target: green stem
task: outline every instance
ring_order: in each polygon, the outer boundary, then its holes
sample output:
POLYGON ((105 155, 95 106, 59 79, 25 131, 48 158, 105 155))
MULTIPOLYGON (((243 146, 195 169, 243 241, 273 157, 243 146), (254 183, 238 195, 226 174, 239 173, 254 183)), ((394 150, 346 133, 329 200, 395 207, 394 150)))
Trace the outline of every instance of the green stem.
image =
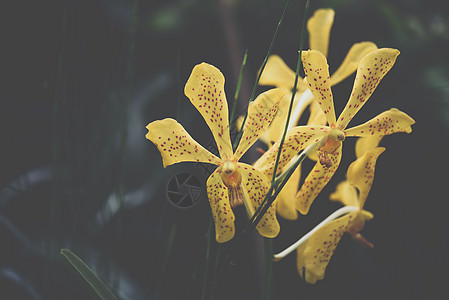
MULTIPOLYGON (((271 42, 267 53, 265 57, 259 73, 253 87, 249 102, 251 102, 254 100, 257 87, 264 69, 267 63, 268 59, 272 52, 273 47, 278 34, 279 29, 284 19, 290 0, 287 0, 287 1, 280 19, 277 26, 271 42)), ((233 146, 234 152, 237 147, 240 141, 245 123, 248 115, 248 113, 246 113, 241 127, 234 142, 233 146)))
POLYGON ((231 110, 230 119, 229 119, 231 124, 233 124, 234 120, 234 116, 237 105, 240 88, 243 75, 243 72, 246 65, 248 50, 246 49, 241 66, 237 83, 236 90, 234 96, 234 100, 233 105, 231 110))
POLYGON ((262 293, 263 293, 262 298, 262 299, 266 300, 270 300, 271 298, 271 287, 272 271, 272 267, 273 259, 272 261, 273 253, 273 240, 270 238, 264 238, 264 281, 262 293))
POLYGON ((215 261, 212 284, 211 296, 211 300, 213 300, 215 296, 215 291, 217 283, 217 279, 219 264, 219 260, 221 252, 221 248, 220 244, 217 244, 217 249, 215 261))
POLYGON ((211 214, 208 229, 206 236, 207 241, 206 252, 206 256, 204 276, 203 280, 202 293, 201 299, 203 300, 206 299, 207 284, 210 255, 211 236, 212 228, 214 221, 212 216, 211 214))
POLYGON ((163 261, 159 275, 159 279, 158 282, 154 296, 154 299, 158 299, 160 295, 160 292, 166 268, 172 247, 177 228, 177 224, 175 223, 173 224, 172 224, 168 240, 167 247, 163 261))

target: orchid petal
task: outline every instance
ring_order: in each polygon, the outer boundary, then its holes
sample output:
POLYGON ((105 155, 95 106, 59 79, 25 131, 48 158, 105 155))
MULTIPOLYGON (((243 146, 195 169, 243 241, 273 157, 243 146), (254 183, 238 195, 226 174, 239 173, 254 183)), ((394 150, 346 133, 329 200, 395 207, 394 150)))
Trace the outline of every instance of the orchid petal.
POLYGON ((310 207, 314 200, 321 191, 329 181, 332 177, 336 171, 339 165, 341 158, 342 151, 341 146, 332 153, 326 153, 329 159, 331 164, 329 167, 323 165, 318 161, 314 167, 305 180, 300 190, 296 196, 296 208, 304 215, 308 213, 310 207))
POLYGON ((217 168, 210 176, 207 181, 207 192, 215 225, 216 239, 217 242, 222 243, 229 241, 234 237, 235 231, 235 227, 234 223, 235 217, 229 201, 228 188, 224 185, 220 174, 222 172, 221 168, 217 168))
MULTIPOLYGON (((276 207, 277 213, 284 218, 290 220, 295 220, 299 217, 295 205, 295 197, 299 187, 299 183, 301 175, 301 166, 299 165, 292 174, 280 192, 277 198, 276 207)), ((284 167, 284 171, 286 171, 284 167)))
POLYGON ((362 231, 365 225, 365 222, 370 220, 374 217, 372 213, 368 211, 364 210, 361 210, 347 230, 348 234, 349 233, 355 238, 358 233, 362 231))
POLYGON ((359 212, 358 211, 354 211, 340 218, 334 220, 325 225, 313 234, 306 243, 300 246, 297 251, 297 268, 300 275, 303 276, 303 267, 305 270, 305 281, 310 284, 314 284, 318 280, 322 280, 324 277, 326 268, 343 234, 349 228, 359 212))
MULTIPOLYGON (((269 190, 271 184, 269 179, 261 172, 250 165, 242 163, 237 163, 238 169, 242 177, 242 184, 248 195, 253 206, 254 212, 260 206, 269 190)), ((275 203, 272 203, 260 221, 256 228, 261 236, 272 238, 277 236, 280 230, 280 227, 276 217, 275 203)))
POLYGON ((211 153, 194 140, 181 125, 175 120, 167 117, 166 119, 155 121, 147 125, 148 133, 146 134, 146 138, 152 141, 156 145, 162 156, 164 168, 169 165, 181 162, 203 162, 218 165, 222 161, 218 157, 211 153))
POLYGON ((310 49, 316 50, 321 52, 325 56, 327 56, 331 28, 333 24, 335 12, 331 9, 319 9, 314 12, 312 17, 308 20, 307 24, 307 28, 309 32, 309 43, 310 49))
POLYGON ((254 101, 249 104, 247 119, 244 125, 243 132, 240 142, 235 152, 234 157, 237 160, 254 144, 259 137, 269 126, 277 110, 279 101, 284 97, 287 92, 285 89, 276 88, 267 91, 259 95, 254 101))
POLYGON ((223 74, 215 67, 206 63, 201 63, 194 67, 185 87, 185 94, 203 117, 211 131, 217 144, 221 158, 225 160, 229 159, 233 154, 230 136, 228 114, 228 106, 224 90, 224 86, 225 80, 223 74))
POLYGON ((384 136, 379 136, 375 135, 377 136, 371 136, 358 138, 356 142, 355 149, 356 157, 358 158, 362 156, 366 151, 371 151, 373 150, 379 145, 380 141, 383 137, 384 136))
MULTIPOLYGON (((274 118, 272 122, 266 132, 268 133, 268 139, 270 143, 267 145, 271 146, 275 142, 280 139, 284 131, 288 114, 290 103, 292 96, 291 91, 288 91, 285 95, 280 101, 278 109, 274 118)), ((297 105, 299 100, 301 96, 301 93, 296 93, 294 98, 293 107, 297 105)), ((302 112, 299 113, 302 114, 302 112)), ((298 118, 299 120, 299 115, 298 118)))
POLYGON ((353 45, 350 49, 339 68, 333 73, 330 80, 332 86, 337 84, 345 79, 349 76, 354 72, 355 72, 362 58, 368 53, 377 49, 377 47, 374 43, 370 42, 361 42, 353 45))
POLYGON ((353 162, 349 167, 347 173, 347 177, 349 182, 353 185, 357 187, 359 191, 359 207, 362 208, 363 207, 373 182, 376 162, 379 155, 385 151, 385 148, 379 147, 371 151, 368 151, 362 156, 353 162))
POLYGON ((382 79, 393 66, 400 52, 397 49, 383 48, 371 52, 364 56, 359 65, 350 98, 347 103, 337 122, 338 128, 345 129, 350 121, 366 102, 370 97, 382 79))
POLYGON ((314 50, 309 50, 302 53, 302 58, 307 84, 315 99, 318 103, 323 111, 330 126, 335 125, 336 119, 330 80, 329 73, 329 67, 325 56, 321 52, 314 50))
MULTIPOLYGON (((287 64, 277 55, 271 55, 268 59, 265 67, 263 71, 259 80, 259 85, 267 85, 274 86, 280 88, 285 88, 289 90, 293 88, 295 77, 295 72, 287 66, 287 64)), ((306 89, 306 87, 302 81, 303 80, 298 80, 297 89, 302 91, 306 89)))
MULTIPOLYGON (((328 133, 328 126, 297 126, 288 131, 282 147, 282 153, 280 157, 277 169, 279 171, 297 154, 308 146, 319 141, 328 133)), ((269 179, 273 175, 276 158, 277 157, 280 144, 279 140, 255 162, 254 166, 265 174, 269 179)))
POLYGON ((412 130, 411 126, 416 122, 412 118, 405 113, 395 108, 393 108, 380 114, 374 118, 361 125, 345 130, 344 132, 346 136, 368 137, 371 136, 383 136, 388 135, 394 133, 403 132, 410 133, 412 130))
POLYGON ((330 195, 330 200, 339 202, 346 206, 352 206, 359 207, 359 202, 356 188, 348 181, 347 180, 340 182, 337 186, 335 192, 330 195))

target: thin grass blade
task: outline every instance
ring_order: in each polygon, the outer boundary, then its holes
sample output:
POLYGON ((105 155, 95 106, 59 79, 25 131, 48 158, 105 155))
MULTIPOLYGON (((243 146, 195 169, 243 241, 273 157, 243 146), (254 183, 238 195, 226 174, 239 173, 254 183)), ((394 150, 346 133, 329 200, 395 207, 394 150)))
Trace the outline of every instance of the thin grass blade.
POLYGON ((101 299, 105 300, 118 299, 113 293, 86 263, 85 263, 75 254, 71 251, 67 249, 61 249, 60 254, 64 256, 83 278, 92 288, 97 294, 101 299))

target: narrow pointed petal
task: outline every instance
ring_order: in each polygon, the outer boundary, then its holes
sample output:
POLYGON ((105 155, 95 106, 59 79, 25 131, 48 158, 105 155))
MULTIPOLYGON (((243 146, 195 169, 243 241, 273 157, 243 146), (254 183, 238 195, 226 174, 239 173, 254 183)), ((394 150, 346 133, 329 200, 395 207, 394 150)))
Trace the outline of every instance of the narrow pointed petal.
POLYGON ((318 280, 322 280, 325 275, 326 268, 342 236, 347 230, 349 228, 359 212, 355 211, 340 218, 334 220, 324 226, 314 233, 305 244, 298 248, 297 253, 297 269, 302 278, 302 269, 305 268, 305 281, 310 284, 314 284, 318 280))
POLYGON ((215 225, 216 239, 217 242, 222 243, 229 241, 234 237, 235 231, 235 227, 234 223, 235 217, 229 201, 229 192, 227 187, 223 183, 221 176, 221 168, 217 168, 210 176, 207 181, 207 192, 215 225))
POLYGON ((385 148, 379 147, 371 151, 368 151, 362 156, 353 162, 349 167, 347 173, 347 177, 349 182, 353 185, 357 187, 359 191, 359 207, 363 208, 365 202, 372 185, 374 178, 375 167, 377 159, 381 153, 385 152, 385 148))
MULTIPOLYGON (((295 205, 295 200, 297 191, 298 191, 301 173, 301 165, 299 165, 293 173, 279 194, 276 200, 276 205, 277 213, 284 218, 290 220, 295 220, 299 217, 295 205)), ((286 171, 284 167, 284 171, 286 171)))
MULTIPOLYGON (((269 146, 270 146, 278 140, 280 139, 284 131, 288 114, 288 112, 292 95, 291 91, 288 91, 285 95, 280 101, 278 109, 274 118, 268 129, 267 128, 268 140, 270 141, 269 146)), ((297 104, 300 97, 302 93, 296 93, 293 105, 297 104)))
POLYGON ((329 67, 326 58, 321 52, 314 50, 309 50, 302 53, 302 58, 307 84, 315 99, 323 111, 330 126, 332 127, 336 123, 336 119, 330 80, 329 73, 329 67))
POLYGON ((347 137, 350 136, 364 137, 375 136, 383 136, 395 133, 402 132, 410 133, 412 130, 411 126, 416 122, 412 118, 403 112, 395 108, 393 108, 380 114, 374 118, 363 124, 346 130, 344 132, 347 137))
POLYGON ((234 157, 238 161, 244 153, 252 146, 263 132, 267 129, 276 113, 280 101, 286 94, 288 90, 276 88, 267 91, 259 95, 254 101, 249 104, 247 119, 244 125, 243 132, 240 142, 235 152, 234 157))
POLYGON ((305 180, 300 190, 296 196, 296 208, 304 215, 308 213, 310 207, 314 200, 321 191, 329 181, 332 177, 336 171, 339 165, 341 158, 342 150, 341 146, 331 154, 327 154, 328 157, 331 163, 330 168, 323 165, 318 161, 314 167, 305 180))
POLYGON ((350 49, 342 63, 338 69, 332 74, 331 79, 331 84, 332 86, 337 84, 345 79, 358 69, 357 68, 362 58, 368 53, 377 49, 377 47, 374 43, 366 41, 367 42, 362 42, 354 44, 350 49))
MULTIPOLYGON (((289 68, 282 58, 277 55, 271 55, 268 59, 267 63, 264 69, 259 81, 259 85, 267 85, 274 86, 280 88, 285 88, 289 90, 292 90, 294 84, 295 76, 295 72, 289 68)), ((307 89, 301 78, 298 80, 297 89, 301 91, 307 89)))
MULTIPOLYGON (((298 126, 288 130, 282 149, 282 151, 277 168, 278 172, 297 154, 308 146, 319 141, 328 133, 328 126, 298 126)), ((280 144, 280 141, 278 141, 255 162, 254 166, 265 174, 269 179, 273 175, 275 163, 280 144)))
POLYGON ((164 168, 169 165, 181 162, 203 162, 218 165, 222 161, 218 157, 211 153, 196 142, 176 120, 167 117, 166 119, 155 121, 147 125, 148 133, 146 134, 146 138, 152 141, 156 145, 162 156, 164 168))
POLYGON ((356 188, 348 181, 346 180, 341 182, 337 185, 335 192, 330 195, 330 200, 339 202, 346 206, 353 206, 358 207, 359 205, 358 197, 356 188))
POLYGON ((376 50, 370 52, 363 57, 358 67, 356 76, 350 98, 349 99, 345 107, 338 120, 337 125, 340 129, 345 129, 350 121, 366 102, 370 97, 382 79, 393 66, 400 52, 396 49, 387 48, 384 48, 376 50))
MULTIPOLYGON (((251 202, 252 202, 254 211, 256 211, 264 199, 270 187, 270 180, 263 174, 252 166, 244 163, 238 163, 238 169, 242 177, 242 184, 249 196, 251 202)), ((280 231, 280 227, 276 217, 275 203, 272 204, 267 211, 256 228, 261 236, 272 238, 276 237, 280 231)))
POLYGON ((356 142, 355 149, 356 157, 358 158, 362 156, 366 151, 371 151, 375 149, 379 144, 383 136, 367 136, 369 137, 364 137, 358 138, 356 142))
POLYGON ((319 9, 314 12, 313 16, 309 19, 307 23, 307 27, 309 34, 309 43, 310 49, 316 50, 321 52, 325 56, 327 56, 330 36, 331 26, 332 28, 335 13, 333 9, 319 9))
POLYGON ((216 142, 221 158, 225 160, 230 158, 233 154, 230 136, 228 110, 228 106, 224 90, 224 86, 225 80, 223 74, 215 67, 206 63, 202 63, 195 66, 185 86, 185 94, 203 117, 210 129, 216 142))

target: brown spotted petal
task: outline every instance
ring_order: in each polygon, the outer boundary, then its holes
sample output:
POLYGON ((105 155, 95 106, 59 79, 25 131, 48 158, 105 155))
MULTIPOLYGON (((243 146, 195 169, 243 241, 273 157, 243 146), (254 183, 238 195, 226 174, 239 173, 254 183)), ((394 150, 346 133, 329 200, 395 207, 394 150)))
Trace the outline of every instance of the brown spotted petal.
MULTIPOLYGON (((242 184, 248 195, 253 206, 255 212, 264 199, 270 187, 270 180, 261 172, 250 165, 242 163, 238 163, 238 170, 242 177, 242 184)), ((275 237, 279 234, 280 227, 276 217, 275 203, 273 202, 259 223, 256 228, 261 236, 272 238, 275 237)))
POLYGON ((329 72, 329 67, 325 56, 320 52, 316 50, 309 50, 302 53, 302 60, 306 77, 307 84, 315 99, 318 103, 325 115, 330 127, 335 126, 336 118, 331 87, 329 72))
POLYGON ((365 202, 372 185, 374 178, 375 166, 378 158, 386 149, 382 147, 378 147, 371 151, 366 151, 365 154, 353 162, 349 167, 347 173, 347 177, 349 182, 359 190, 359 207, 363 208, 365 202))
POLYGON ((244 125, 242 137, 234 155, 235 160, 239 160, 244 153, 254 144, 259 137, 268 127, 272 121, 274 116, 275 115, 280 101, 286 94, 288 90, 276 88, 267 91, 259 95, 254 101, 249 104, 247 119, 244 125))
POLYGON ((218 165, 222 161, 218 157, 211 153, 196 142, 176 120, 167 117, 166 119, 155 121, 147 125, 148 133, 146 134, 146 138, 152 141, 157 147, 161 154, 163 161, 163 166, 166 167, 166 166, 181 162, 203 162, 218 165))
MULTIPOLYGON (((297 126, 289 130, 286 135, 277 169, 278 172, 297 154, 308 146, 321 140, 327 133, 329 128, 326 126, 297 126)), ((280 141, 278 141, 256 161, 254 167, 261 171, 269 178, 273 175, 275 163, 280 144, 280 141)))
POLYGON ((317 231, 302 245, 297 249, 297 268, 300 275, 303 276, 303 267, 305 272, 305 281, 310 284, 314 284, 318 280, 322 280, 324 277, 326 268, 342 236, 350 227, 353 221, 359 213, 358 211, 354 211, 340 218, 334 220, 325 225, 317 231))
POLYGON ((339 165, 341 158, 342 152, 342 148, 341 146, 332 153, 325 153, 328 159, 330 164, 327 166, 322 164, 318 161, 305 180, 301 188, 296 196, 296 208, 304 215, 308 213, 310 207, 314 200, 321 191, 330 180, 336 171, 339 165))
POLYGON ((415 123, 414 119, 413 119, 405 113, 395 108, 393 108, 380 114, 374 118, 363 124, 346 130, 344 131, 346 136, 366 137, 375 136, 383 136, 395 133, 402 132, 410 133, 412 130, 411 126, 415 123))
POLYGON ((231 144, 229 127, 228 106, 224 90, 224 86, 225 80, 223 74, 215 67, 206 63, 201 63, 194 67, 185 87, 185 94, 201 114, 209 127, 213 135, 220 153, 220 157, 225 160, 229 159, 233 153, 231 144))
POLYGON ((215 225, 216 238, 217 242, 222 243, 229 241, 234 237, 235 231, 235 227, 234 223, 235 217, 229 201, 228 188, 223 183, 221 176, 221 168, 217 168, 210 176, 207 181, 207 193, 215 225))
POLYGON ((345 129, 350 121, 366 102, 370 97, 382 79, 393 66, 400 52, 397 49, 384 48, 372 51, 363 57, 358 67, 351 95, 343 111, 340 115, 337 124, 338 128, 345 129))

